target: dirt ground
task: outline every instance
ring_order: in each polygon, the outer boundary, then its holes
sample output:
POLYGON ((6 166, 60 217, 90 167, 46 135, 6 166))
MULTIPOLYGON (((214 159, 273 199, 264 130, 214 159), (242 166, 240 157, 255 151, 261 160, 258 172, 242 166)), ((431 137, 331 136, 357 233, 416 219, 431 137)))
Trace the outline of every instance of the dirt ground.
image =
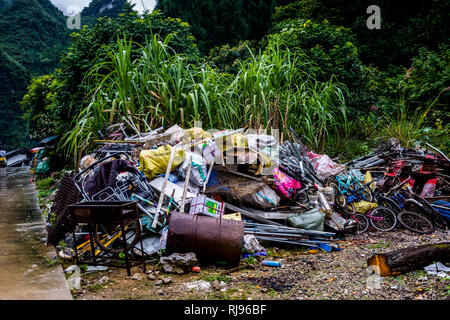
POLYGON ((336 243, 343 251, 324 252, 315 250, 309 251, 292 247, 278 248, 267 246, 269 256, 264 259, 283 260, 284 268, 262 266, 258 259, 241 260, 241 264, 250 264, 249 268, 226 275, 221 274, 227 269, 211 266, 202 266, 200 273, 189 273, 181 275, 164 273, 161 266, 149 264, 147 269, 150 274, 144 274, 141 268, 135 267, 132 272, 138 280, 127 277, 126 270, 113 268, 103 272, 89 273, 82 273, 81 290, 72 290, 74 299, 83 300, 108 299, 156 299, 173 300, 184 299, 195 300, 200 299, 253 300, 266 299, 303 300, 450 300, 450 277, 440 277, 436 275, 429 275, 423 270, 418 270, 394 277, 382 278, 368 272, 366 261, 374 254, 412 246, 445 241, 449 241, 450 231, 437 231, 430 235, 419 235, 404 230, 386 233, 372 232, 356 236, 350 236, 336 243))

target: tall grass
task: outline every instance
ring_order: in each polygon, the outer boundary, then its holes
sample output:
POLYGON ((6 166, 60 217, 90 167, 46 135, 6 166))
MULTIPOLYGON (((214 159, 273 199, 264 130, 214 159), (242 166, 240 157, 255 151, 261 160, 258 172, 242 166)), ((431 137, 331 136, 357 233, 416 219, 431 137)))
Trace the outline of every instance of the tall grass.
POLYGON ((185 57, 176 53, 169 47, 171 35, 161 40, 154 34, 144 46, 138 46, 137 52, 133 52, 131 39, 117 39, 117 49, 106 50, 104 62, 95 65, 86 76, 85 80, 91 88, 87 96, 91 102, 78 116, 71 131, 67 133, 65 146, 77 162, 81 155, 89 149, 91 141, 97 137, 97 131, 107 124, 118 122, 124 117, 132 117, 137 126, 143 126, 142 118, 153 126, 179 124, 185 127, 192 126, 195 121, 202 121, 204 128, 230 129, 242 127, 278 129, 285 134, 290 126, 305 138, 305 142, 317 151, 322 152, 330 134, 348 136, 347 119, 345 103, 348 93, 345 87, 334 79, 324 82, 317 81, 314 75, 306 72, 308 61, 304 56, 294 55, 287 49, 282 49, 278 39, 272 39, 264 52, 253 54, 247 61, 240 61, 239 72, 235 76, 219 73, 207 65, 188 63, 185 57), (139 57, 132 61, 133 56, 139 57))
POLYGON ((423 130, 428 123, 432 122, 432 112, 433 108, 445 90, 442 90, 432 101, 431 99, 423 109, 419 107, 413 108, 402 99, 399 104, 400 106, 397 111, 396 118, 392 119, 386 117, 385 121, 386 125, 384 127, 384 135, 387 137, 397 137, 406 148, 411 147, 415 141, 419 140, 423 134, 423 130))

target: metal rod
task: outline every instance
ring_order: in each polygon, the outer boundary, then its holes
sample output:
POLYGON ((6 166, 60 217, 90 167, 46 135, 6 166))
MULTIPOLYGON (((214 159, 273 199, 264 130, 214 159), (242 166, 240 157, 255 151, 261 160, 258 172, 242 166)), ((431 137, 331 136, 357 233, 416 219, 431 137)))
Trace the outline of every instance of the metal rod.
POLYGON ((161 191, 154 219, 152 223, 152 228, 155 229, 159 218, 159 213, 161 209, 163 201, 165 195, 165 191, 171 170, 172 165, 176 149, 178 148, 181 143, 171 148, 171 151, 169 161, 167 167, 166 172, 161 189, 161 191))
POLYGON ((202 192, 204 194, 206 190, 206 186, 208 182, 214 165, 214 161, 212 161, 210 165, 210 167, 208 171, 207 176, 205 180, 203 185, 202 192))
POLYGON ((180 211, 184 213, 185 211, 185 203, 188 185, 189 185, 189 181, 192 167, 192 155, 189 151, 188 166, 183 189, 183 193, 181 202, 180 211))
POLYGON ((440 154, 449 162, 450 162, 450 159, 440 150, 433 146, 427 142, 426 143, 427 147, 428 146, 439 153, 440 154))

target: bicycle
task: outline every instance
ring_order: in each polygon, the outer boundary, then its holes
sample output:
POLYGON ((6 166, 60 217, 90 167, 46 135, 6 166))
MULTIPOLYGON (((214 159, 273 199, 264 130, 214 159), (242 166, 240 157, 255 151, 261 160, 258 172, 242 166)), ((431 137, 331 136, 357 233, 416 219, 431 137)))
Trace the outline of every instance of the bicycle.
POLYGON ((369 224, 376 230, 385 232, 393 230, 397 224, 397 217, 393 211, 386 207, 380 206, 370 210, 365 214, 358 213, 354 214, 351 214, 351 218, 357 222, 357 233, 362 233, 367 231, 369 227, 369 224))
POLYGON ((335 202, 338 207, 351 214, 356 214, 356 207, 354 206, 354 202, 364 201, 373 202, 373 196, 371 191, 368 187, 368 185, 364 185, 357 179, 353 175, 349 174, 345 174, 344 181, 342 179, 344 175, 336 176, 336 182, 332 181, 327 184, 328 186, 333 188, 335 196, 335 202))
POLYGON ((429 211, 424 205, 420 199, 420 196, 413 193, 408 183, 409 177, 396 185, 388 192, 385 195, 378 190, 375 191, 375 198, 378 203, 386 206, 392 209, 397 215, 398 220, 401 225, 407 229, 414 232, 423 234, 426 233, 433 233, 435 224, 430 216, 429 211))

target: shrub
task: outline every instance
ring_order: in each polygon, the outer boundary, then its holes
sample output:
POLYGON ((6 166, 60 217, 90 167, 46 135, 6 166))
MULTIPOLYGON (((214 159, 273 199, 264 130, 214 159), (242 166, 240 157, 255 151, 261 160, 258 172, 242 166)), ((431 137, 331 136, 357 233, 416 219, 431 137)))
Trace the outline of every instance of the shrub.
POLYGON ((349 29, 332 25, 328 21, 318 22, 302 19, 296 19, 292 20, 287 20, 276 25, 272 31, 278 32, 268 37, 279 37, 284 45, 290 49, 294 53, 304 54, 305 60, 310 61, 308 73, 313 74, 321 81, 327 81, 334 75, 338 81, 344 83, 348 88, 351 94, 350 100, 348 101, 349 107, 354 107, 360 110, 367 110, 370 105, 374 100, 368 89, 368 77, 367 70, 361 62, 359 58, 354 36, 349 29))

